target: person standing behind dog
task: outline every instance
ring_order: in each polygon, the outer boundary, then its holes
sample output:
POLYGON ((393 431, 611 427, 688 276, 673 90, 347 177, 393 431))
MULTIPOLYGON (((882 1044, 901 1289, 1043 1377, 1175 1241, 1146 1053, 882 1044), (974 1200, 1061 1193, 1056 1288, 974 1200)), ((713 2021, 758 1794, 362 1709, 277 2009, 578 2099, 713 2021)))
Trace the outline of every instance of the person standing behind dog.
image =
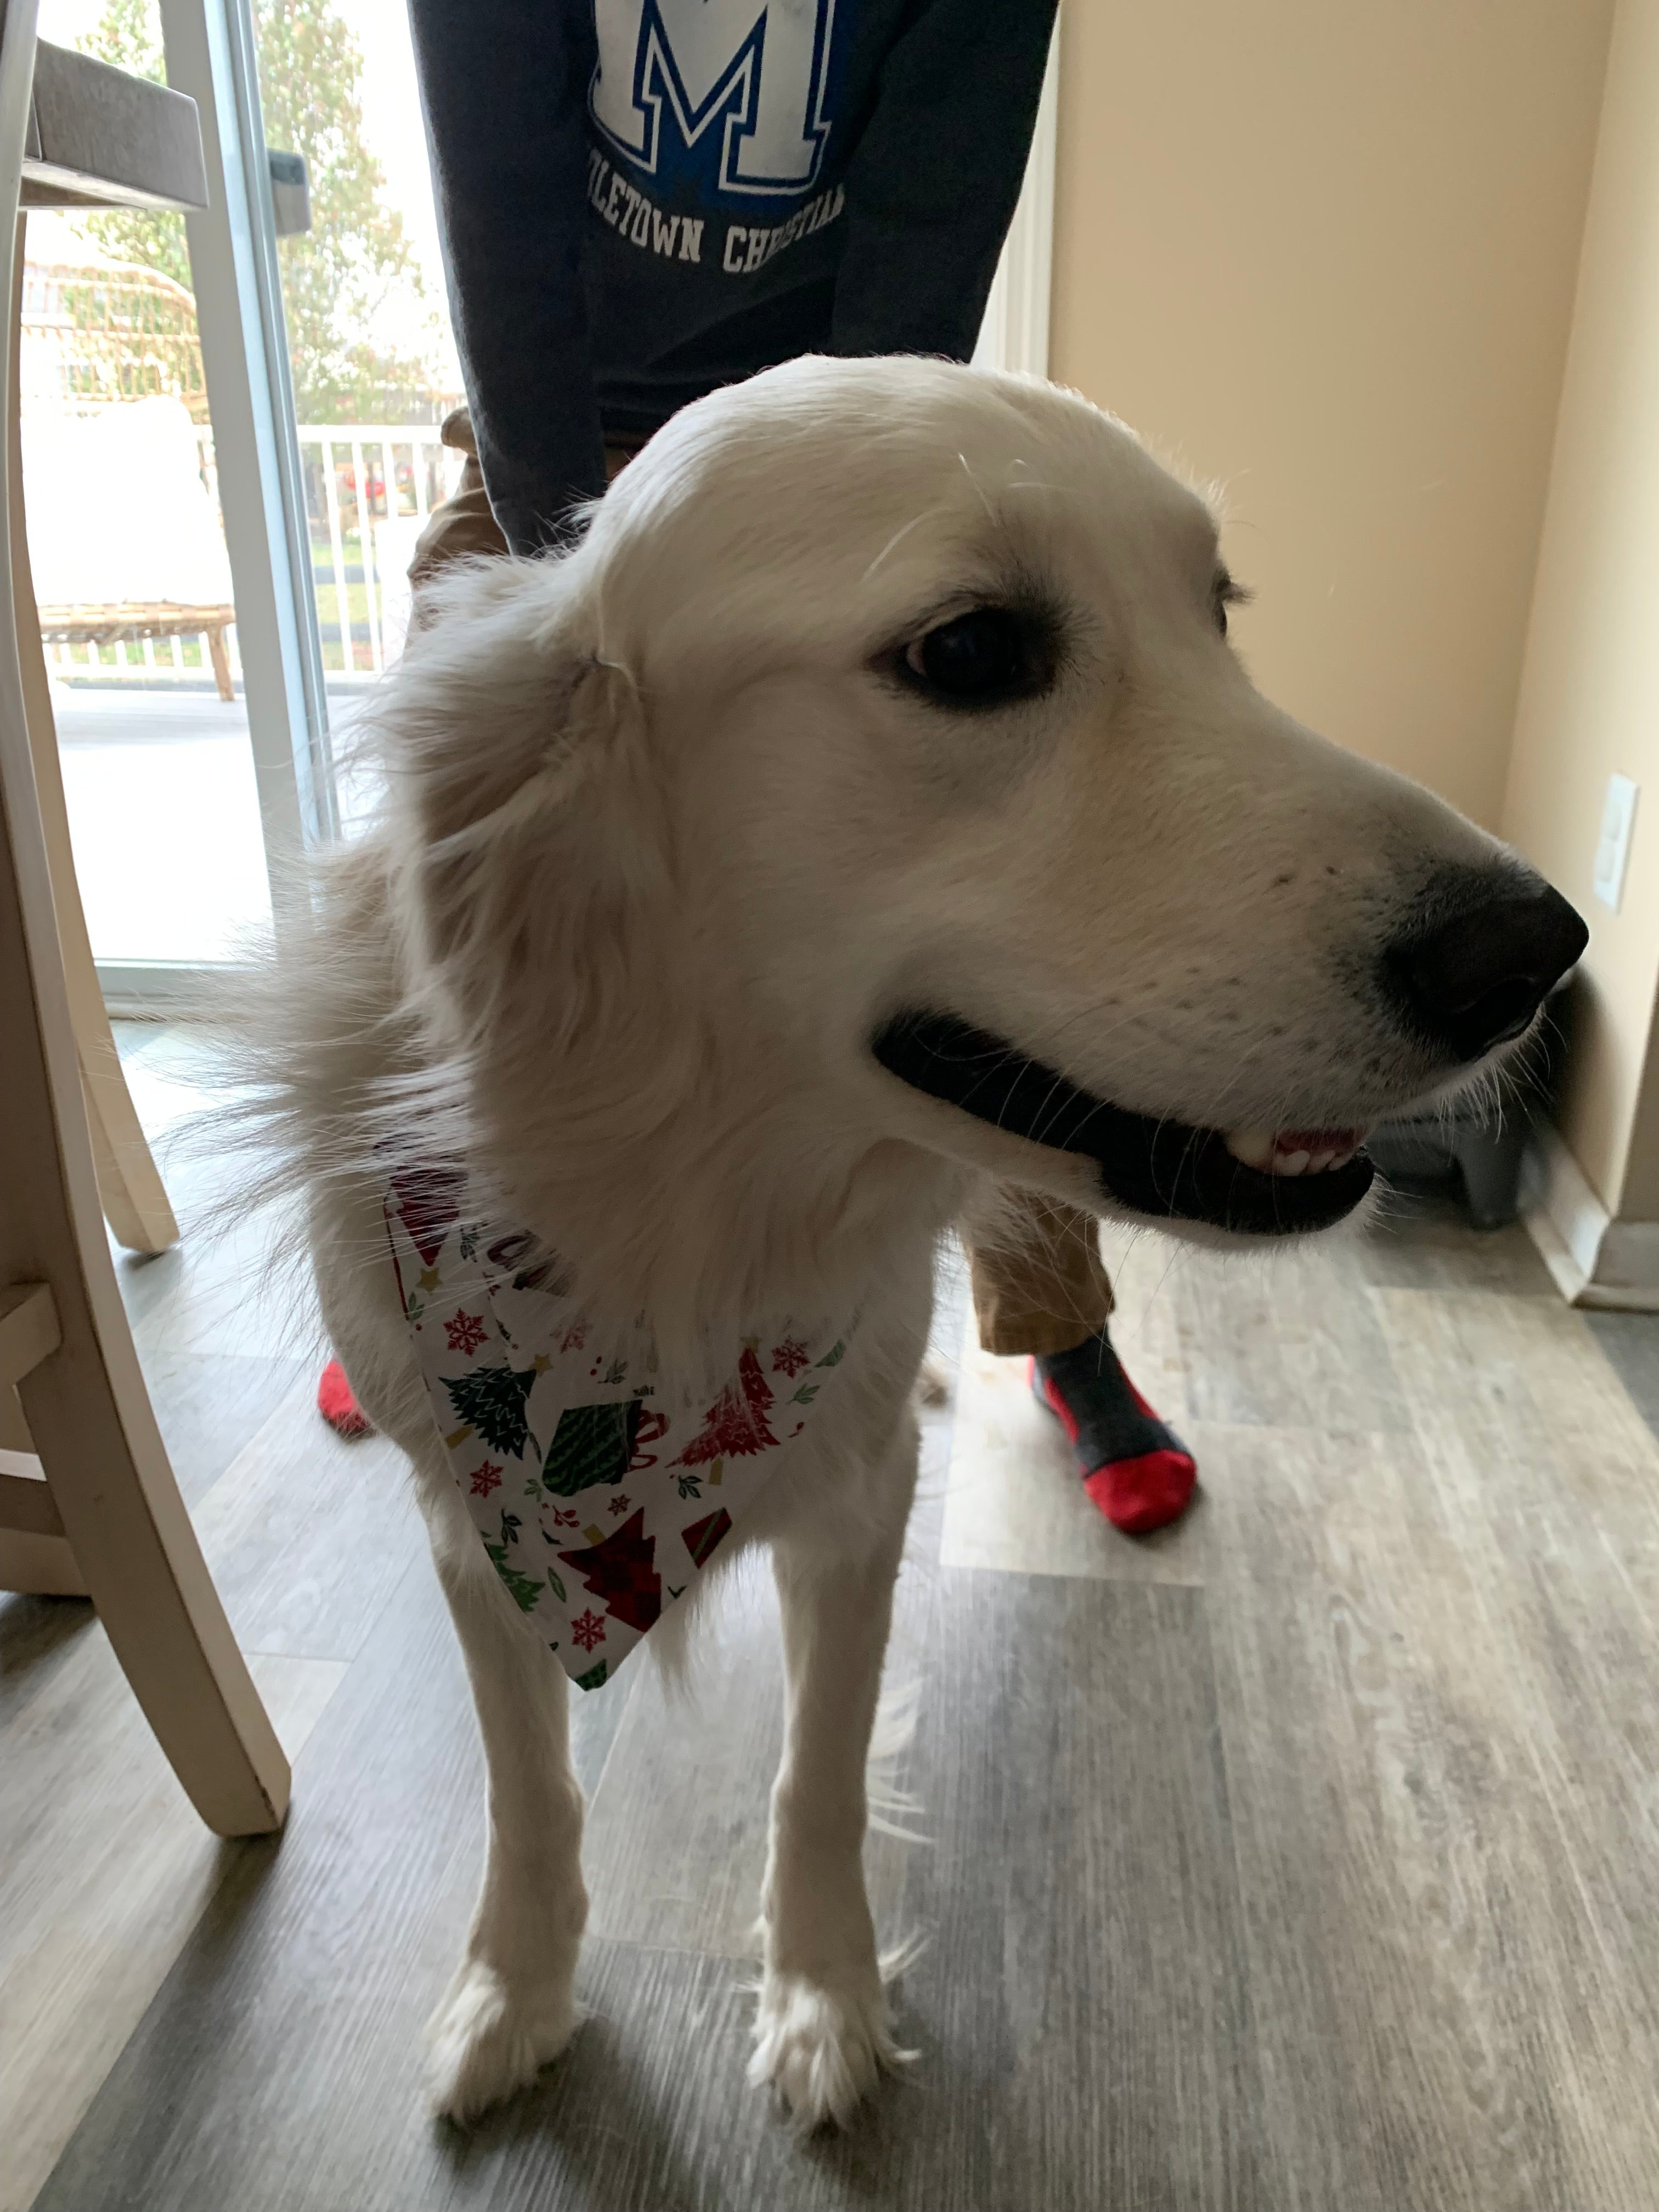
MULTIPOLYGON (((1052 33, 1056 0, 411 0, 411 16, 458 343, 471 406, 445 423, 445 439, 470 457, 457 497, 432 517, 410 573, 416 585, 457 555, 496 550, 532 556, 568 538, 574 514, 672 413, 710 391, 802 354, 971 356, 1024 169, 1052 33)), ((975 1313, 987 1351, 1029 1356, 1037 1398, 1066 1429, 1089 1496, 1118 1528, 1139 1534, 1178 1517, 1195 1485, 1193 1459, 1127 1381, 1109 1340, 1111 1293, 1093 1220, 1068 1206, 1022 1199, 1023 1239, 971 1255, 975 1313)), ((337 1365, 325 1379, 325 1395, 347 1390, 337 1365)))

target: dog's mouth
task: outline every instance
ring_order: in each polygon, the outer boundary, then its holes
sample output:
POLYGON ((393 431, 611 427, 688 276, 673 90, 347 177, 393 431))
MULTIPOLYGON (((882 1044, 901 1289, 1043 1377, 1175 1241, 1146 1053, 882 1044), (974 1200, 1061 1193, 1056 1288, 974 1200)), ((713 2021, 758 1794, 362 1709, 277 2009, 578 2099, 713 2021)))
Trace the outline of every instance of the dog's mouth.
POLYGON ((1224 1131, 1148 1116, 1097 1097, 1007 1042, 949 1014, 906 1012, 886 1023, 872 1041, 873 1055, 884 1068, 917 1091, 1029 1141, 1093 1159, 1110 1199, 1152 1218, 1181 1218, 1253 1236, 1293 1235, 1328 1227, 1352 1212, 1369 1190, 1376 1170, 1362 1148, 1364 1131, 1357 1127, 1224 1131))

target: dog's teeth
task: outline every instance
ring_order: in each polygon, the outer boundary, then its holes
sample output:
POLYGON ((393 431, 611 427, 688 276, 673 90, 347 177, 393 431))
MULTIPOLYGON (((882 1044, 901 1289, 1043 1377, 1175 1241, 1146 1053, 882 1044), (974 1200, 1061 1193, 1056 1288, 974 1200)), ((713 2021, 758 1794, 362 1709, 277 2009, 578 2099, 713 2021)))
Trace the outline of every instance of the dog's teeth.
POLYGON ((1314 1132, 1278 1132, 1264 1129, 1249 1129, 1224 1133, 1224 1142, 1231 1157, 1259 1172, 1292 1176, 1325 1172, 1346 1165, 1358 1149, 1357 1143, 1343 1147, 1330 1145, 1310 1146, 1304 1139, 1314 1132))
POLYGON ((1243 1164, 1261 1172, 1270 1171, 1273 1160, 1274 1138, 1272 1131, 1264 1129, 1249 1129, 1225 1133, 1224 1143, 1229 1152, 1243 1164))

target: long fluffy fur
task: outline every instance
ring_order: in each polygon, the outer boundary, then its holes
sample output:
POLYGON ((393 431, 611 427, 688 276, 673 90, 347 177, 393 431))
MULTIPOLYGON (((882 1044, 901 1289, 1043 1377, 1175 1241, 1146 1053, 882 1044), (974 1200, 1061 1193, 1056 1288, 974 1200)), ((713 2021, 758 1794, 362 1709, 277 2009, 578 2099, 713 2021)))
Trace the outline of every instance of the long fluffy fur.
POLYGON ((1359 981, 1437 866, 1498 858, 1498 848, 1425 794, 1302 732, 1256 695, 1212 624, 1213 521, 1120 427, 1070 394, 936 363, 801 362, 688 409, 626 472, 564 558, 465 566, 436 587, 404 660, 375 695, 361 740, 383 798, 368 830, 326 859, 253 1014, 260 1045, 243 1131, 305 1206, 325 1316, 367 1409, 410 1454, 491 1754, 491 1848, 468 1954, 434 2029, 435 2100, 459 2115, 514 2087, 568 2034, 582 1897, 559 1680, 505 1600, 453 1493, 381 1255, 380 1199, 393 1160, 449 1158, 560 1260, 562 1294, 599 1320, 647 1316, 665 1365, 700 1371, 709 1330, 779 1310, 863 1314, 856 1373, 754 1509, 744 1535, 774 1548, 790 1655, 790 1734, 775 1803, 757 2066, 808 2122, 845 2115, 896 2054, 859 1868, 864 1765, 916 1454, 907 1395, 927 1340, 935 1244, 965 1208, 1015 1234, 1000 1182, 1097 1204, 1091 1169, 902 1090, 869 1057, 872 1025, 904 1002, 956 1007, 1127 1104, 1192 1123, 1364 1123, 1425 1088, 1425 1062, 1359 981), (1060 644, 1052 691, 995 717, 953 715, 906 690, 894 658, 931 623, 987 599, 1042 605, 1060 644))

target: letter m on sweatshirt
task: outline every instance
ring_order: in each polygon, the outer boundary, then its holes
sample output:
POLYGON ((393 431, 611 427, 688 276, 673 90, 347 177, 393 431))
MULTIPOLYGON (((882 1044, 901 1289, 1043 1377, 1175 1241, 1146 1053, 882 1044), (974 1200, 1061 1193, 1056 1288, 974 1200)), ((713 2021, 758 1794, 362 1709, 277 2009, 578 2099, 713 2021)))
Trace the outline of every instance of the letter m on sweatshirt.
POLYGON ((830 124, 823 112, 835 0, 595 0, 599 60, 588 95, 592 120, 617 149, 648 174, 659 173, 665 128, 674 131, 686 150, 705 145, 717 165, 711 183, 722 194, 795 195, 810 188, 817 176, 830 124))

